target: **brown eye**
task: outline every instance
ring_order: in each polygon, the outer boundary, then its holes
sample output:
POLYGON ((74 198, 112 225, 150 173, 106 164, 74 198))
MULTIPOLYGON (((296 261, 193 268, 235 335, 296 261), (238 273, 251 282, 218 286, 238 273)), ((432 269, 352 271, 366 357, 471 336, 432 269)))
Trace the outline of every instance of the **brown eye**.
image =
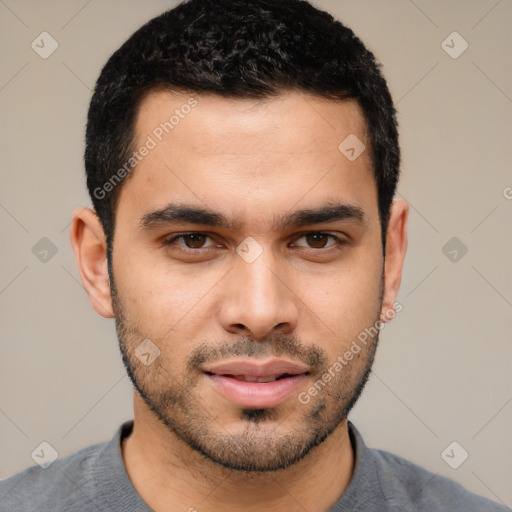
POLYGON ((196 232, 191 233, 186 233, 174 236, 164 241, 165 245, 171 246, 174 245, 188 249, 199 249, 213 247, 214 245, 213 241, 210 236, 204 233, 196 232), (207 244, 210 238, 210 245, 204 245, 207 244))
POLYGON ((329 234, 319 233, 312 233, 305 235, 305 237, 309 245, 314 248, 321 248, 325 247, 329 238, 329 234))
POLYGON ((197 249, 202 247, 205 243, 206 239, 208 238, 207 235, 202 234, 198 233, 191 233, 193 234, 183 235, 182 239, 186 247, 193 249, 197 249))
POLYGON ((325 249, 344 243, 337 236, 329 233, 323 232, 308 232, 310 233, 305 233, 297 239, 294 245, 298 247, 302 247, 314 249, 325 249))

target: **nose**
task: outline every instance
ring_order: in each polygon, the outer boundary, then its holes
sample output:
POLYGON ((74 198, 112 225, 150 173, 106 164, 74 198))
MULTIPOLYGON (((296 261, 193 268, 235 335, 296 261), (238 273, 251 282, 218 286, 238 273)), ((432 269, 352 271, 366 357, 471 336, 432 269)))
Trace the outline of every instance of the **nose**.
POLYGON ((285 269, 278 267, 269 250, 265 250, 257 260, 249 263, 240 258, 236 258, 233 269, 226 277, 228 281, 225 288, 220 309, 220 321, 224 329, 230 333, 250 335, 256 339, 263 339, 273 331, 277 331, 284 334, 294 331, 298 321, 300 300, 293 292, 293 287, 287 276, 285 269))

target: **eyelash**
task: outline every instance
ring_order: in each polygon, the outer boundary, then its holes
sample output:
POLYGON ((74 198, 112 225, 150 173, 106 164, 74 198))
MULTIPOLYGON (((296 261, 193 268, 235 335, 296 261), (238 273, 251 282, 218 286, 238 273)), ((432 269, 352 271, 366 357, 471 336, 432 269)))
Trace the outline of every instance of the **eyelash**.
MULTIPOLYGON (((347 241, 340 238, 338 236, 328 232, 318 231, 311 231, 301 234, 296 240, 306 237, 309 235, 325 235, 335 240, 336 243, 326 247, 317 248, 309 247, 309 249, 316 251, 336 249, 348 243, 347 241)), ((163 242, 165 246, 173 245, 177 240, 184 239, 188 236, 195 235, 201 235, 214 240, 211 236, 206 233, 200 232, 189 232, 176 235, 166 239, 163 242)), ((197 252, 206 249, 213 249, 216 247, 210 247, 190 248, 185 245, 179 246, 181 250, 193 252, 197 252)), ((308 249, 308 247, 300 247, 304 249, 308 249)))

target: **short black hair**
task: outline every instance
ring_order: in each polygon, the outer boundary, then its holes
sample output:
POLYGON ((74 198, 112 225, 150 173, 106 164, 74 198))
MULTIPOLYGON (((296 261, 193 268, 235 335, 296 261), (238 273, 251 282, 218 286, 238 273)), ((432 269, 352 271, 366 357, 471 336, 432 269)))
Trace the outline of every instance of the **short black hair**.
POLYGON ((86 135, 85 163, 88 190, 106 236, 109 267, 114 233, 116 201, 122 184, 115 181, 126 174, 126 164, 133 155, 135 134, 134 125, 139 105, 150 90, 161 89, 192 94, 210 93, 229 98, 271 98, 285 91, 299 91, 334 100, 356 99, 363 111, 369 134, 371 154, 378 196, 378 204, 384 250, 390 211, 399 176, 400 152, 395 108, 379 63, 352 30, 304 0, 189 0, 149 21, 132 35, 111 57, 101 71, 89 108, 86 135))

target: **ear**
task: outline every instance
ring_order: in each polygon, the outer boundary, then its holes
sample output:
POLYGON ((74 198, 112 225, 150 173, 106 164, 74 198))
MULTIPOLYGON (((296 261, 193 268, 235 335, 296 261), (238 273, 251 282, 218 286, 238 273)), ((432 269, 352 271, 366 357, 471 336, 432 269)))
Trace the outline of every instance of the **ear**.
POLYGON ((78 209, 73 212, 70 234, 70 239, 77 263, 82 283, 96 312, 107 318, 114 317, 110 293, 110 285, 106 254, 106 238, 98 216, 92 209, 83 207, 78 209))
POLYGON ((394 317, 395 311, 395 303, 401 283, 403 264, 407 248, 407 225, 409 209, 408 203, 404 200, 397 200, 392 203, 389 222, 386 237, 386 253, 384 271, 384 284, 382 304, 380 316, 381 321, 385 322, 394 317))

